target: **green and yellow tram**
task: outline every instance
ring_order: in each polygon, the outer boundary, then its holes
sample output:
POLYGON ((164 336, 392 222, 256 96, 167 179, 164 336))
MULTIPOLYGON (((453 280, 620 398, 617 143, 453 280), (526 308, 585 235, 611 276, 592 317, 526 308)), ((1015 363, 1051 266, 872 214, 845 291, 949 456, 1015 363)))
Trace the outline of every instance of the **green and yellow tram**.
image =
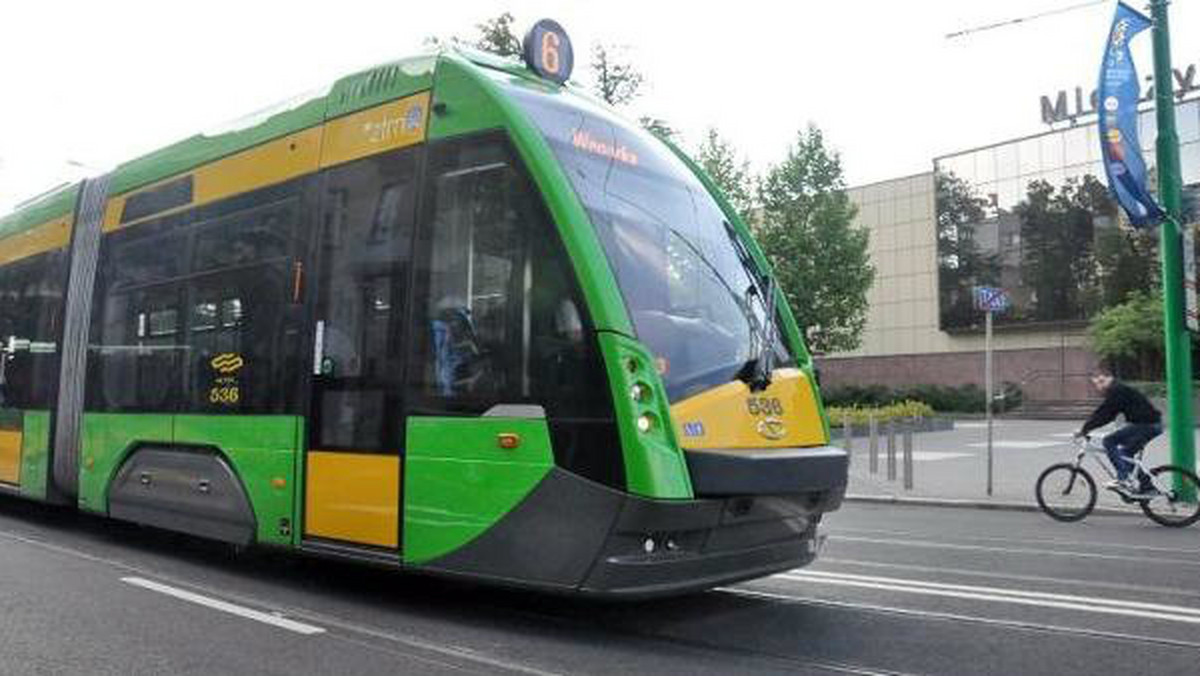
POLYGON ((598 595, 645 596, 702 588, 806 564, 815 556, 820 517, 840 504, 846 485, 847 454, 831 445, 809 357, 790 313, 747 229, 700 170, 670 146, 562 83, 564 36, 554 25, 538 34, 542 51, 522 63, 459 49, 441 50, 346 76, 326 90, 123 164, 108 174, 47 194, 0 221, 0 492, 238 544, 274 546, 503 583, 598 595))

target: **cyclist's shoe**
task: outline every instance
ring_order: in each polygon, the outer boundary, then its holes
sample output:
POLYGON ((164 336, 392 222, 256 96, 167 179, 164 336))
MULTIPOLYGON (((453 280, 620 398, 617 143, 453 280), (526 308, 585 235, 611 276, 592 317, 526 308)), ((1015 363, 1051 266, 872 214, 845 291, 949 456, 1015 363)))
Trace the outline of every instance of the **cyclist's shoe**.
POLYGON ((1116 480, 1111 480, 1105 483, 1104 488, 1112 490, 1123 495, 1133 496, 1140 492, 1137 486, 1131 479, 1120 479, 1116 480))

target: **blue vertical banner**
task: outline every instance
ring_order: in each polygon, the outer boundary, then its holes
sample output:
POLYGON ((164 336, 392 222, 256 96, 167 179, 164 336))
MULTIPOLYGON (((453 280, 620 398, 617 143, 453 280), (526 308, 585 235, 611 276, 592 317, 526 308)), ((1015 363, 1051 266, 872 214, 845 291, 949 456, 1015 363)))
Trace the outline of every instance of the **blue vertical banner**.
POLYGON ((1099 131, 1103 162, 1110 190, 1135 227, 1155 226, 1165 218, 1165 213, 1147 189, 1147 171, 1138 136, 1138 104, 1140 96, 1140 84, 1128 45, 1134 36, 1153 25, 1151 19, 1119 1, 1107 41, 1099 78, 1098 99, 1100 104, 1099 131))

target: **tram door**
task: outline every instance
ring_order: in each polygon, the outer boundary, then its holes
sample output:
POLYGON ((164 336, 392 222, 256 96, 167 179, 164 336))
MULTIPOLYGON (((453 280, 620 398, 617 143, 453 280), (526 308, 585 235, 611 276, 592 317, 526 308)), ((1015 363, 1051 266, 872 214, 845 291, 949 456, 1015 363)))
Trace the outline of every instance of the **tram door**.
POLYGON ((305 509, 304 532, 306 539, 392 550, 400 548, 400 514, 405 425, 403 397, 406 305, 417 176, 417 149, 407 148, 350 162, 325 171, 320 180, 320 218, 316 226, 314 249, 313 373, 305 473, 305 509))

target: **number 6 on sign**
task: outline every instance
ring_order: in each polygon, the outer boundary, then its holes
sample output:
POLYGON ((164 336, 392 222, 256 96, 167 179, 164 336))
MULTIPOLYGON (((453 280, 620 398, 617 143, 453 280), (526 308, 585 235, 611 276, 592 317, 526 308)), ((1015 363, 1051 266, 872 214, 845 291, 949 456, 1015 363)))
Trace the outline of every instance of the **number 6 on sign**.
POLYGON ((560 43, 560 39, 557 34, 551 32, 547 32, 542 35, 542 63, 547 72, 557 74, 560 68, 560 63, 558 49, 560 43))
POLYGON ((561 25, 551 19, 542 19, 532 26, 523 41, 523 59, 529 69, 544 78, 559 84, 564 83, 570 76, 573 66, 573 50, 569 39, 561 25))

